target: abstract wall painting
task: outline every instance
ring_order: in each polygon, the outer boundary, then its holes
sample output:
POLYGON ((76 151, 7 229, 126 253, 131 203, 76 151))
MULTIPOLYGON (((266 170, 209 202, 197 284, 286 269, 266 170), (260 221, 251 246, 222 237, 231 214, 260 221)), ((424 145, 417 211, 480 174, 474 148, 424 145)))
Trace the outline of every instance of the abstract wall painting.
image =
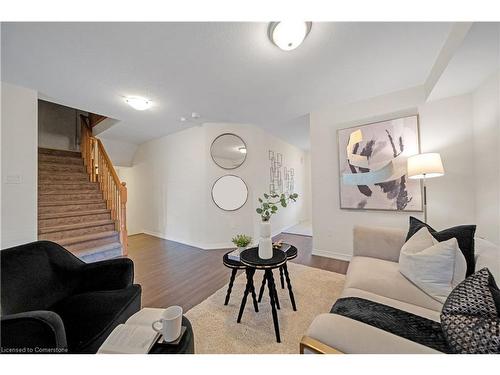
POLYGON ((408 211, 422 211, 422 196, 420 180, 407 179, 406 161, 409 156, 419 153, 419 134, 418 115, 405 117, 338 130, 340 183, 340 209, 408 211))

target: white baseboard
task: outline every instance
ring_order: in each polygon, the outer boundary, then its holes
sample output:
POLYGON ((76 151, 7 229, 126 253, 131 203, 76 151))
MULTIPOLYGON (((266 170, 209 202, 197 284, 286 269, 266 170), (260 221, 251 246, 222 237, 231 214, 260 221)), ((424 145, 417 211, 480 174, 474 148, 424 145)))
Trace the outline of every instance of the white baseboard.
POLYGON ((199 248, 203 250, 209 250, 226 249, 226 248, 230 249, 236 247, 230 242, 222 243, 208 244, 191 241, 186 240, 172 237, 168 236, 164 233, 147 230, 143 228, 142 233, 150 235, 161 238, 167 240, 183 244, 190 246, 199 248))
MULTIPOLYGON (((207 244, 207 243, 196 242, 183 239, 176 238, 168 236, 164 233, 143 229, 142 233, 161 238, 167 240, 199 248, 205 250, 210 250, 227 249, 236 248, 232 242, 214 243, 207 244)), ((271 236, 274 237, 281 233, 292 226, 276 231, 274 231, 271 236)), ((256 238, 254 243, 253 246, 257 246, 258 238, 256 238)))
POLYGON ((340 253, 330 251, 326 251, 315 249, 312 250, 312 255, 315 255, 329 258, 338 259, 336 260, 350 261, 352 257, 352 255, 351 255, 340 253))

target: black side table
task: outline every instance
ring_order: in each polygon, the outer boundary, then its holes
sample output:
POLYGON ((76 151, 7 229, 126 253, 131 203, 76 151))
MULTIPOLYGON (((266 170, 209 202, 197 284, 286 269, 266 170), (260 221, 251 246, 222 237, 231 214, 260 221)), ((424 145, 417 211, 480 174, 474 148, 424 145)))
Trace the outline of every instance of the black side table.
MULTIPOLYGON (((285 288, 284 283, 283 274, 284 274, 286 281, 290 299, 292 306, 293 310, 297 311, 296 305, 293 292, 288 270, 287 267, 287 263, 284 263, 280 268, 279 266, 281 286, 283 290, 285 288)), ((298 250, 295 246, 282 243, 286 246, 290 246, 285 252, 287 259, 287 261, 296 258, 298 254, 298 250)), ((258 301, 259 303, 262 301, 262 297, 264 292, 266 281, 266 276, 264 275, 259 293, 258 301)))
POLYGON ((182 318, 182 325, 186 327, 186 330, 178 345, 168 345, 155 343, 151 349, 150 348, 149 354, 195 354, 194 341, 194 335, 190 321, 184 316, 182 318))
POLYGON ((240 322, 245 307, 248 294, 254 290, 253 279, 253 275, 257 269, 265 271, 265 277, 267 281, 268 288, 275 332, 277 342, 281 343, 278 318, 276 307, 277 299, 277 293, 272 270, 286 264, 287 258, 286 254, 280 250, 273 249, 273 257, 269 259, 261 259, 258 255, 258 248, 253 248, 242 251, 240 255, 240 262, 246 266, 247 278, 247 284, 241 304, 237 322, 240 322))
POLYGON ((226 296, 224 305, 228 305, 230 298, 230 296, 236 275, 238 270, 242 270, 246 269, 246 266, 241 263, 241 262, 233 260, 229 258, 229 254, 233 251, 230 251, 223 255, 223 263, 224 265, 232 270, 231 273, 229 284, 226 296))

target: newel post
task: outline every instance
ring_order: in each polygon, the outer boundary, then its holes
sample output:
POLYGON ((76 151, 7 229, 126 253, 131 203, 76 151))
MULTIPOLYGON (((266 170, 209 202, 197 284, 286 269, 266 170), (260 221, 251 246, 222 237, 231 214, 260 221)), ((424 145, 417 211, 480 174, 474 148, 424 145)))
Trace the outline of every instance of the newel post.
POLYGON ((126 223, 126 214, 127 192, 126 183, 122 182, 120 186, 120 240, 122 247, 122 255, 127 257, 128 253, 128 239, 126 223))

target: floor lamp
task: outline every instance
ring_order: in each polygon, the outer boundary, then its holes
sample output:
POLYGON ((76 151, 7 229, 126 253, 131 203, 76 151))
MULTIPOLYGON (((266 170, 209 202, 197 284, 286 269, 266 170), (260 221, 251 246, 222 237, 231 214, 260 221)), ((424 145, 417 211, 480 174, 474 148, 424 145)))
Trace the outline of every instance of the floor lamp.
POLYGON ((439 177, 444 175, 444 170, 441 158, 439 153, 423 153, 415 155, 409 157, 407 161, 407 171, 409 179, 423 179, 423 198, 424 220, 427 224, 427 200, 426 179, 429 178, 439 177))

